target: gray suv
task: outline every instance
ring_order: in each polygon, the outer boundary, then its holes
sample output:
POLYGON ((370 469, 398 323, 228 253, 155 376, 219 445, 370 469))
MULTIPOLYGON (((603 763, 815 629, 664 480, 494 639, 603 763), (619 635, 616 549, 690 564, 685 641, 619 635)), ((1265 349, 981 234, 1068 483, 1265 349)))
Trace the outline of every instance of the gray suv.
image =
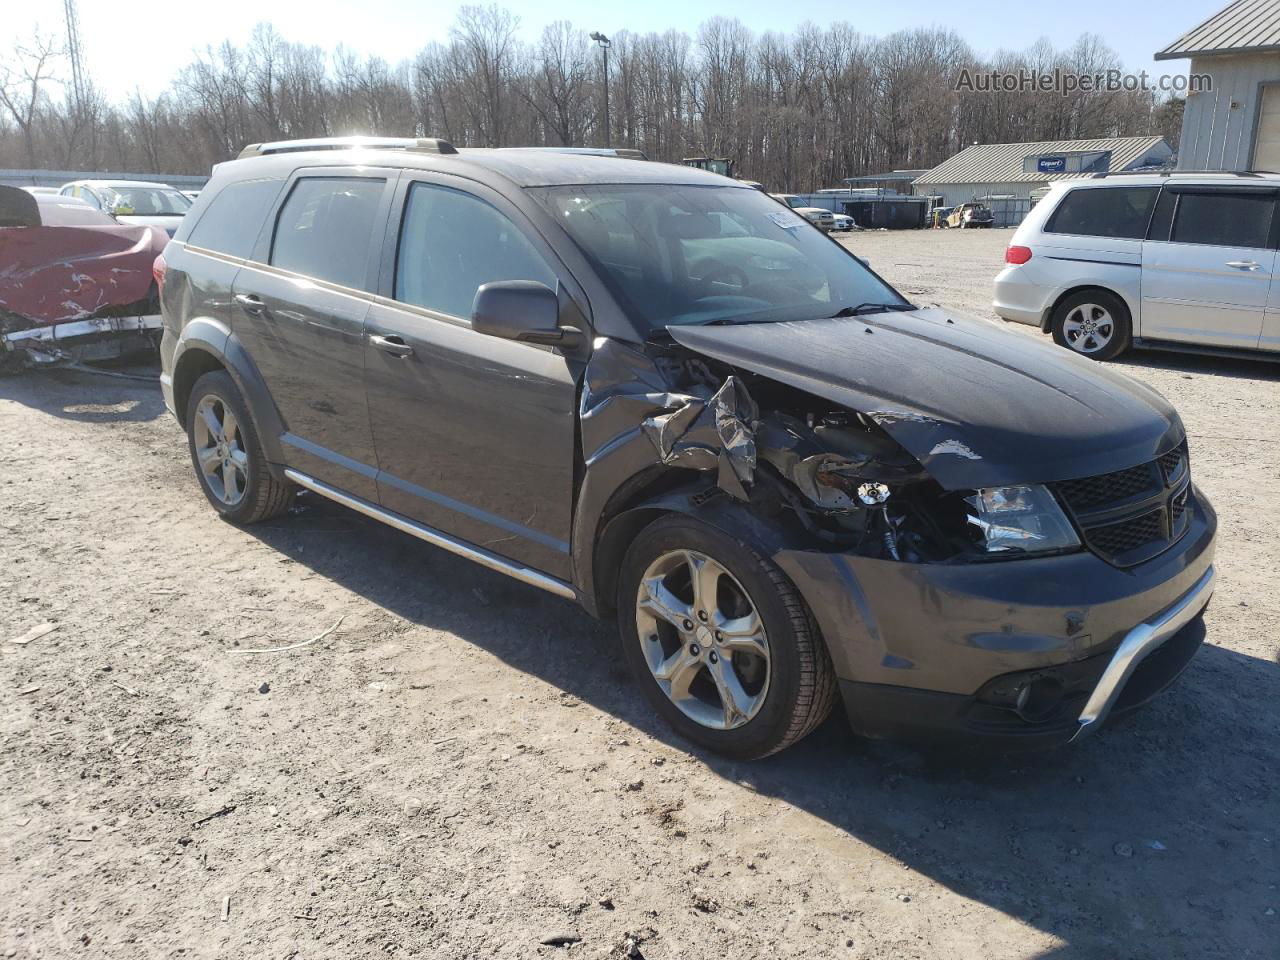
POLYGON ((1015 745, 1063 744, 1146 700, 1174 680, 1204 639, 1202 612, 1212 592, 1215 514, 1191 481, 1186 435, 1176 411, 1152 389, 990 323, 912 305, 839 244, 756 189, 701 170, 628 159, 530 150, 458 150, 439 140, 320 141, 254 145, 218 168, 157 265, 164 315, 162 384, 168 406, 186 429, 195 473, 212 507, 231 522, 252 523, 284 512, 302 488, 618 621, 622 654, 651 703, 683 737, 736 758, 763 757, 801 739, 841 700, 856 732, 872 736, 945 736, 1015 745))

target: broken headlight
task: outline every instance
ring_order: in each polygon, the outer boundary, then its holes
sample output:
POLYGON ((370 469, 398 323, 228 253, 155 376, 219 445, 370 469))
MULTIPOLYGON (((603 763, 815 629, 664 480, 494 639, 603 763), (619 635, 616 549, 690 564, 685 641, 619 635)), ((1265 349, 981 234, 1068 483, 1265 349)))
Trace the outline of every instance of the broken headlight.
POLYGON ((1079 541, 1069 521, 1057 502, 1045 487, 1038 485, 1017 485, 979 489, 964 500, 969 507, 968 523, 980 533, 980 545, 989 553, 1030 553, 1062 551, 1079 547, 1079 541))

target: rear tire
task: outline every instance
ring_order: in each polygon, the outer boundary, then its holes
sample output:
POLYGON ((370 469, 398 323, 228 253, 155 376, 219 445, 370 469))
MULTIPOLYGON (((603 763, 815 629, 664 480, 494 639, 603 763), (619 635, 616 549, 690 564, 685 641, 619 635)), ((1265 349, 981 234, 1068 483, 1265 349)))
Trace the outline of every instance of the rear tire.
POLYGON ((1131 320, 1127 306, 1119 297, 1105 290, 1081 290, 1064 298, 1054 310, 1051 320, 1051 329, 1054 342, 1088 358, 1101 361, 1112 360, 1131 346, 1131 320))
POLYGON ((271 473, 252 419, 236 385, 227 373, 219 370, 204 374, 194 384, 186 405, 187 430, 189 449, 198 481, 209 502, 222 518, 237 524, 247 525, 278 516, 287 511, 297 490, 293 485, 276 479, 271 473))
POLYGON ((658 713, 684 738, 736 760, 758 759, 779 751, 805 737, 826 718, 837 698, 836 678, 826 647, 800 595, 783 573, 751 546, 691 517, 670 514, 642 530, 625 555, 619 580, 617 606, 623 655, 643 692, 658 713), (665 609, 677 611, 670 619, 658 612, 654 596, 666 596, 665 609), (705 587, 694 589, 695 570, 705 587))

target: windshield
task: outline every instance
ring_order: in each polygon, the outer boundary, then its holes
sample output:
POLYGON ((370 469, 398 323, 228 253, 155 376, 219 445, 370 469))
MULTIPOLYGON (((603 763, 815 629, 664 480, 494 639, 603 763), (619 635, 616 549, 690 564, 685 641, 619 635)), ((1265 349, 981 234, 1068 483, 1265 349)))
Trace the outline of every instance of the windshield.
POLYGON ((548 208, 595 267, 634 322, 645 334, 669 325, 814 319, 844 313, 910 308, 906 301, 853 255, 789 209, 756 190, 741 187, 658 184, 538 187, 528 191, 548 208))
POLYGON ((121 186, 107 189, 108 203, 118 215, 151 216, 183 216, 191 205, 191 201, 176 189, 167 188, 121 186))

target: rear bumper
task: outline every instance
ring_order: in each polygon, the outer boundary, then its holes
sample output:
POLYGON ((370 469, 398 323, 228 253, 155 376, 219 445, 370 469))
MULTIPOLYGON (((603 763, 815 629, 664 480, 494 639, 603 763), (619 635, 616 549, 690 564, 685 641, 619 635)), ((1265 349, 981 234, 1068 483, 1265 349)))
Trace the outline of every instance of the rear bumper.
POLYGON ((1172 682, 1204 639, 1200 615, 1212 594, 1216 515, 1197 490, 1189 530, 1173 548, 1137 567, 1119 570, 1089 552, 997 563, 953 565, 906 564, 853 556, 782 550, 774 558, 802 592, 826 640, 854 730, 872 737, 961 736, 1038 747, 1067 742, 1102 725, 1110 712, 1135 707, 1172 682))
POLYGON ((1042 327, 1048 304, 1048 290, 1035 282, 1023 265, 1011 265, 1004 268, 994 282, 993 310, 997 315, 1006 320, 1042 327))

